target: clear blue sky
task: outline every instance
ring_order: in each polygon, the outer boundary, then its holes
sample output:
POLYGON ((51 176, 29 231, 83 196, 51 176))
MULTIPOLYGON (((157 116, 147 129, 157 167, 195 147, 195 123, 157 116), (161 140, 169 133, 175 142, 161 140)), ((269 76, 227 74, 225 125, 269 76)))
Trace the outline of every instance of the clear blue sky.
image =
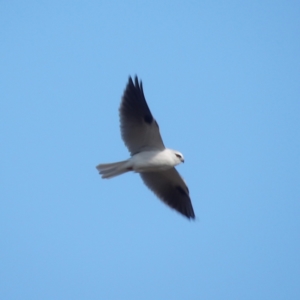
POLYGON ((0 299, 6 299, 221 299, 300 299, 300 5, 298 1, 27 1, 2 1, 0 5, 0 153, 1 157, 0 178, 0 299), (154 116, 158 121, 165 144, 184 153, 185 163, 177 168, 188 184, 197 220, 192 223, 163 204, 146 188, 137 174, 126 174, 110 180, 102 180, 95 168, 96 164, 126 159, 129 154, 120 136, 118 108, 129 75, 142 78, 146 98, 154 116))

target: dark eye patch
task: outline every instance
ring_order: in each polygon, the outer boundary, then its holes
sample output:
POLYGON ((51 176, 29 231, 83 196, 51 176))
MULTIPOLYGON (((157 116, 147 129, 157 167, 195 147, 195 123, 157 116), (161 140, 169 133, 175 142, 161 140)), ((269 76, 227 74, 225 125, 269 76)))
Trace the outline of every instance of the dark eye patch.
POLYGON ((181 159, 183 157, 181 155, 177 154, 175 154, 177 157, 181 159))

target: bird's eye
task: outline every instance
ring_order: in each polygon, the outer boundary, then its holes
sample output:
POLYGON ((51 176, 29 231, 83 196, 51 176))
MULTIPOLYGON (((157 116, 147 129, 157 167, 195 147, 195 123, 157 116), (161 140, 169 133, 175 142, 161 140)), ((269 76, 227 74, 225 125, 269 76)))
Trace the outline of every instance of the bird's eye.
POLYGON ((182 158, 181 155, 176 153, 175 155, 180 159, 182 158))

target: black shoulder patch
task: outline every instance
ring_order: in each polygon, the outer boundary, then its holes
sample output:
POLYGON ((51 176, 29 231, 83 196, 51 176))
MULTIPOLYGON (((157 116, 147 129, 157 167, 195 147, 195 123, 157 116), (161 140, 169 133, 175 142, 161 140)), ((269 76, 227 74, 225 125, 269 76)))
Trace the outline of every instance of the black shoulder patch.
POLYGON ((150 115, 145 115, 144 117, 144 121, 149 124, 151 124, 153 120, 153 117, 150 115))

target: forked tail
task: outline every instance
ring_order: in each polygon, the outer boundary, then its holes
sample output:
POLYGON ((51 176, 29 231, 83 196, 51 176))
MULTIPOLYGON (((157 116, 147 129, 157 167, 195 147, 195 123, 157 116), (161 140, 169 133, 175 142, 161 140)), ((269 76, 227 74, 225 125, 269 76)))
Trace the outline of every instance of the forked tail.
POLYGON ((116 162, 114 163, 100 164, 96 166, 96 168, 102 176, 102 178, 111 178, 120 175, 124 173, 132 170, 132 168, 128 167, 128 160, 126 160, 124 161, 116 162))

